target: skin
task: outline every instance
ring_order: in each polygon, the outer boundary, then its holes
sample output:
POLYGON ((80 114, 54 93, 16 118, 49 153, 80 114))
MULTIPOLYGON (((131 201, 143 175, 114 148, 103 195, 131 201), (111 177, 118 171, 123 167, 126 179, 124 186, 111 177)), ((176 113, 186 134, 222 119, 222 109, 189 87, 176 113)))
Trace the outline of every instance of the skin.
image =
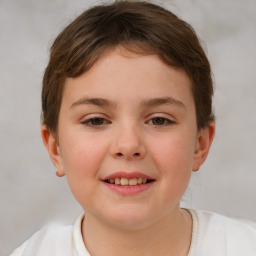
POLYGON ((191 89, 191 82, 184 71, 175 69, 163 63, 157 55, 140 56, 118 47, 103 55, 90 70, 76 78, 69 78, 66 83, 59 117, 58 134, 58 141, 45 125, 42 126, 42 136, 51 159, 57 169, 58 176, 66 175, 71 191, 86 213, 82 226, 82 230, 84 241, 88 250, 93 256, 102 255, 187 255, 191 241, 192 221, 190 214, 184 210, 180 209, 180 200, 188 184, 192 170, 197 170, 206 159, 214 134, 215 126, 213 121, 207 128, 197 130, 195 107, 191 89), (137 172, 153 177, 154 181, 148 189, 135 195, 121 195, 110 189, 103 180, 108 176, 121 171, 128 173, 137 172))

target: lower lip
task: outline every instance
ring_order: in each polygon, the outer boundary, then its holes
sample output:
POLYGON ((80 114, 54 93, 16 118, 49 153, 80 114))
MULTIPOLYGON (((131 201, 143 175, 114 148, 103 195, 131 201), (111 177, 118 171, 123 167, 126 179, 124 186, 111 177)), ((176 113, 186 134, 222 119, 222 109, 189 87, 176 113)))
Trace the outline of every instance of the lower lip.
POLYGON ((117 193, 125 196, 134 195, 140 194, 141 193, 147 190, 153 186, 155 182, 145 183, 147 184, 141 184, 133 186, 123 185, 125 186, 112 184, 105 182, 104 183, 108 188, 117 193))

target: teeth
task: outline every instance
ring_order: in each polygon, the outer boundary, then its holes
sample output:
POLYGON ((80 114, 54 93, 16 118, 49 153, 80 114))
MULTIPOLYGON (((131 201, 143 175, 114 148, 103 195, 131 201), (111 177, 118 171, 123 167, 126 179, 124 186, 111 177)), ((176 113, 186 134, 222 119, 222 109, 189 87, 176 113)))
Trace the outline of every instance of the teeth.
POLYGON ((140 178, 134 178, 130 179, 126 178, 121 178, 109 179, 108 182, 112 184, 119 185, 128 186, 126 185, 133 186, 147 183, 148 179, 147 178, 143 178, 139 177, 140 178))
POLYGON ((130 186, 138 185, 137 184, 137 178, 132 178, 134 179, 129 179, 128 182, 130 186))
POLYGON ((120 180, 121 185, 128 185, 128 183, 129 183, 127 178, 121 178, 121 182, 120 180))
POLYGON ((143 180, 141 177, 137 179, 137 182, 138 184, 142 184, 142 180, 143 180))
POLYGON ((115 183, 116 185, 120 185, 120 178, 115 178, 115 183))

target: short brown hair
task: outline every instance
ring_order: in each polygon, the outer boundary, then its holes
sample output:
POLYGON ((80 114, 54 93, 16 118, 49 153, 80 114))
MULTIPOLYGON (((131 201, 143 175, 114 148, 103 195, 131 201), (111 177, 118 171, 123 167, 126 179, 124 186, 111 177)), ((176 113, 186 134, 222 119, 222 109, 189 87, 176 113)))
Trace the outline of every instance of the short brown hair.
POLYGON ((190 25, 169 11, 161 7, 145 1, 116 1, 111 4, 101 5, 93 7, 84 12, 62 31, 55 40, 51 48, 49 63, 45 71, 43 80, 42 97, 42 123, 46 125, 52 132, 57 132, 59 114, 66 78, 71 77, 77 77, 91 68, 96 61, 107 51, 119 45, 124 47, 131 51, 143 54, 157 54, 164 62, 170 66, 184 69, 192 83, 192 90, 196 111, 197 125, 198 129, 206 127, 210 121, 214 120, 214 115, 212 109, 212 102, 213 88, 210 64, 194 30, 190 25))

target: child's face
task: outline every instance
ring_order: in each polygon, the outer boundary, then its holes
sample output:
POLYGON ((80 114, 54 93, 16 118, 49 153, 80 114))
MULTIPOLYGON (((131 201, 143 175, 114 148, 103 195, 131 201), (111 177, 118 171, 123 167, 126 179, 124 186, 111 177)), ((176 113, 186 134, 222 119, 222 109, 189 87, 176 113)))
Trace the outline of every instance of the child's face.
POLYGON ((149 225, 161 218, 179 209, 179 203, 189 181, 192 170, 197 170, 206 157, 211 139, 209 128, 197 132, 195 107, 191 91, 191 83, 185 72, 167 66, 155 55, 141 56, 116 48, 106 54, 86 73, 76 78, 68 78, 65 88, 59 118, 58 134, 59 144, 57 144, 53 136, 48 133, 46 128, 42 128, 42 133, 52 159, 58 169, 60 175, 65 174, 72 192, 89 216, 109 224, 134 229, 149 225), (145 184, 124 186, 110 183, 116 178, 116 183, 120 177, 123 184, 130 182, 134 184, 141 183, 141 178, 148 178, 150 182, 145 184))

